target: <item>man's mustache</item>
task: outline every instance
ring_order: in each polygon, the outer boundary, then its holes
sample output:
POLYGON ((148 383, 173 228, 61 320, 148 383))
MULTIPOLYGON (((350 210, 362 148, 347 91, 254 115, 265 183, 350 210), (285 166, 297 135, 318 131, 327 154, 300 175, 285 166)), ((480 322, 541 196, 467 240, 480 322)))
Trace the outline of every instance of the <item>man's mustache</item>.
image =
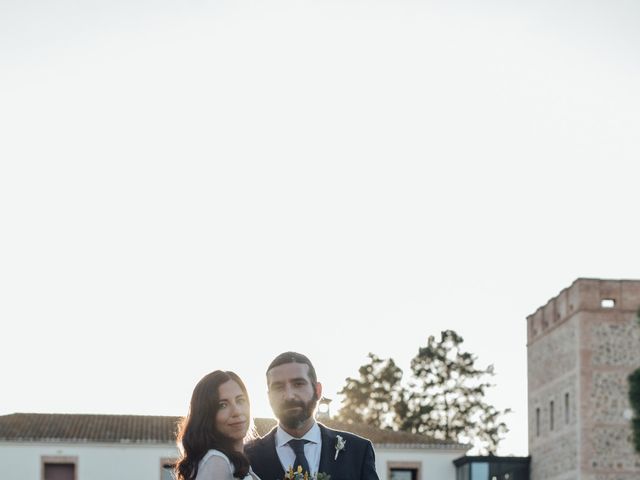
POLYGON ((282 409, 297 408, 295 407, 305 408, 305 403, 299 400, 289 400, 282 403, 282 409))

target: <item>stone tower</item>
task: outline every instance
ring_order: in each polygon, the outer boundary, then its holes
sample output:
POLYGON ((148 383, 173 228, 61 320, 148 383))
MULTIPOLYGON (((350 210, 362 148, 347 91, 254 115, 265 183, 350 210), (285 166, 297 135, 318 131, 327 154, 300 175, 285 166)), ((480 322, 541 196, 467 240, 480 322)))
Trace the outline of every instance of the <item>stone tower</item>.
POLYGON ((631 442, 631 412, 628 397, 628 375, 640 365, 640 328, 636 316, 640 303, 640 280, 604 280, 579 278, 527 318, 528 344, 528 395, 529 451, 531 458, 531 480, 640 480, 640 454, 636 453, 631 442))

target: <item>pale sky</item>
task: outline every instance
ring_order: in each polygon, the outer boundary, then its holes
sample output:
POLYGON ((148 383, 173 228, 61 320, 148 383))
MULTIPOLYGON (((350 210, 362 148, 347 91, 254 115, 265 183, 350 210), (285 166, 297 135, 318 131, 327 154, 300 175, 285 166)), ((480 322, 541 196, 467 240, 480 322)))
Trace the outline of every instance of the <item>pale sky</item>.
POLYGON ((345 377, 356 375, 368 352, 395 359, 409 375, 409 361, 430 336, 450 327, 462 335, 481 365, 494 364, 497 373, 490 401, 515 412, 506 419, 511 430, 498 453, 527 455, 525 317, 578 277, 640 278, 638 203, 640 192, 640 3, 633 1, 408 1, 404 0, 276 1, 34 1, 2 0, 0 6, 0 312, 3 345, 0 351, 0 412, 68 412, 184 415, 196 380, 214 369, 233 369, 248 382, 255 416, 270 416, 263 371, 275 355, 290 348, 311 356, 335 412, 345 377))

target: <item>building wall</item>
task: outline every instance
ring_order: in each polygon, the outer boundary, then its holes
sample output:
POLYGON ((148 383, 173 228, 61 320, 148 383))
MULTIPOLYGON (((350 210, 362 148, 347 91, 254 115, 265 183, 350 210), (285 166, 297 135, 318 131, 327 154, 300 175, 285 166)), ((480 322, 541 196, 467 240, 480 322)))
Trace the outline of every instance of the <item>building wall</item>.
POLYGON ((578 458, 578 425, 577 398, 579 371, 578 366, 578 324, 575 318, 553 325, 549 324, 548 330, 543 331, 528 348, 528 356, 529 452, 532 458, 531 465, 531 480, 567 480, 577 478, 578 458), (553 430, 551 426, 551 402, 553 402, 553 430), (567 415, 565 402, 566 394, 569 398, 567 415))
POLYGON ((396 464, 403 463, 420 465, 420 475, 418 480, 454 480, 456 477, 456 471, 453 460, 466 454, 464 449, 417 449, 379 446, 374 446, 376 457, 376 467, 380 480, 389 480, 388 473, 390 464, 396 464))
POLYGON ((77 480, 160 480, 161 480, 161 460, 165 458, 177 458, 177 447, 169 445, 148 446, 140 445, 106 444, 11 442, 0 442, 0 465, 2 465, 0 476, 3 480, 43 480, 41 457, 77 457, 77 480))
MULTIPOLYGON (((161 480, 161 460, 175 458, 179 453, 174 445, 135 445, 31 442, 0 442, 0 465, 2 465, 0 476, 1 480, 42 480, 42 457, 77 457, 77 480, 161 480)), ((388 480, 388 467, 390 463, 407 463, 420 465, 421 477, 417 480, 452 480, 456 478, 453 460, 465 454, 464 449, 442 449, 406 448, 375 446, 376 466, 381 480, 388 480)))
POLYGON ((631 440, 630 416, 631 412, 628 397, 628 382, 627 378, 632 371, 640 367, 640 330, 635 315, 635 310, 629 311, 611 309, 605 312, 586 312, 581 315, 582 337, 581 361, 582 365, 581 411, 583 420, 581 424, 582 447, 581 466, 584 480, 640 480, 640 455, 635 452, 631 440))
POLYGON ((627 375, 640 366, 640 329, 635 314, 640 304, 640 281, 579 279, 528 318, 529 426, 529 445, 532 458, 531 480, 636 480, 640 478, 640 456, 632 449, 630 428, 627 375), (536 408, 541 410, 541 435, 536 434, 536 408), (549 429, 550 403, 554 401, 554 430, 549 429), (603 308, 603 299, 613 300, 616 304, 610 308, 603 308), (569 416, 565 417, 565 394, 569 394, 569 416))

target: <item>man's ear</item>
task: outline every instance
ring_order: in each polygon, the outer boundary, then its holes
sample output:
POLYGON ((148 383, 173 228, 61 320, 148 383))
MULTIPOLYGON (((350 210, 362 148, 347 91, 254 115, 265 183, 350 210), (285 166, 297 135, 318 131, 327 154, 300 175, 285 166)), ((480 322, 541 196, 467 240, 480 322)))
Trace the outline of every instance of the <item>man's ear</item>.
POLYGON ((322 398, 322 385, 320 382, 316 382, 315 387, 315 392, 318 399, 322 398))

